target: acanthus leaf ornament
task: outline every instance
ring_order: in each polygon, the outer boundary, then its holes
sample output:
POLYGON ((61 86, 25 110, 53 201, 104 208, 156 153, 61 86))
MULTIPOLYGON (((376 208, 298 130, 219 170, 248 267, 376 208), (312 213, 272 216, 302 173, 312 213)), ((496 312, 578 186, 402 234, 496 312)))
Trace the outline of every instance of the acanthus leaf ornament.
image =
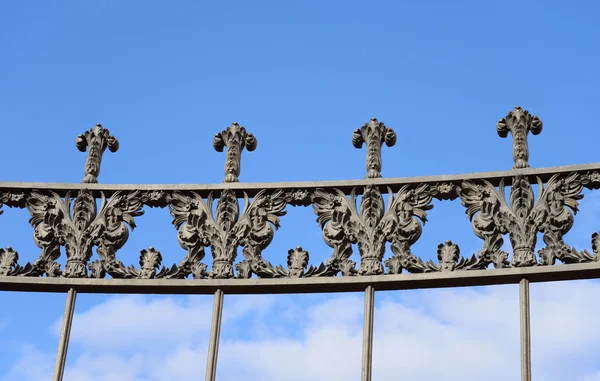
POLYGON ((381 148, 384 142, 389 148, 395 145, 397 137, 393 129, 386 127, 383 122, 379 122, 376 118, 371 118, 370 122, 366 123, 363 127, 355 130, 352 135, 352 142, 355 148, 360 149, 365 143, 367 146, 367 157, 366 162, 367 174, 366 178, 380 178, 381 176, 382 165, 381 148))
POLYGON ((78 136, 76 140, 76 146, 81 152, 85 152, 87 147, 88 153, 85 166, 85 175, 82 183, 97 183, 103 154, 107 147, 108 147, 111 152, 116 152, 119 147, 119 141, 112 135, 111 135, 108 129, 103 128, 101 124, 97 124, 97 125, 84 133, 78 136))
POLYGON ((225 165, 225 177, 224 182, 229 183, 239 181, 238 177, 240 176, 241 156, 243 149, 245 148, 249 151, 253 151, 257 146, 257 141, 253 134, 246 131, 245 127, 240 126, 238 123, 231 123, 233 124, 221 132, 216 134, 213 141, 213 145, 216 151, 221 152, 227 147, 227 151, 225 165))
POLYGON ((142 205, 139 199, 139 190, 127 193, 115 192, 107 202, 102 193, 102 204, 98 212, 96 205, 96 199, 88 189, 79 190, 74 202, 68 192, 64 199, 54 192, 42 193, 34 190, 27 204, 32 217, 29 221, 34 228, 34 238, 36 245, 42 249, 42 254, 33 264, 32 275, 60 276, 61 272, 56 260, 60 255, 60 245, 65 247, 67 262, 62 275, 66 277, 79 278, 88 276, 87 266, 92 254, 92 248, 96 246, 102 269, 94 268, 95 276, 99 276, 104 271, 118 278, 124 265, 115 258, 115 252, 123 246, 128 239, 129 231, 126 224, 132 229, 136 226, 133 218, 143 214, 142 205))
POLYGON ((287 262, 288 267, 286 270, 282 265, 274 266, 269 262, 261 258, 255 262, 254 266, 247 260, 242 261, 235 266, 239 274, 238 278, 246 279, 250 277, 253 272, 261 278, 302 278, 326 276, 335 276, 326 265, 322 263, 316 267, 309 264, 309 253, 299 246, 288 251, 287 262))
POLYGON ((382 262, 387 242, 392 242, 392 247, 395 257, 386 261, 390 273, 399 273, 404 268, 411 272, 422 272, 421 261, 410 251, 410 247, 419 239, 423 227, 417 220, 426 223, 426 211, 432 208, 430 191, 428 185, 422 184, 413 189, 405 185, 395 196, 388 188, 390 204, 386 211, 383 197, 375 185, 365 187, 360 206, 360 214, 357 209, 355 190, 351 192, 349 200, 339 189, 333 194, 320 189, 316 190, 313 205, 323 232, 324 241, 335 250, 326 265, 335 273, 340 272, 344 275, 378 275, 384 273, 382 262), (355 271, 355 262, 350 260, 352 246, 357 243, 361 258, 360 268, 355 271))
POLYGON ((171 204, 171 213, 174 218, 173 223, 178 230, 178 239, 181 246, 189 252, 179 267, 187 269, 182 276, 187 276, 195 265, 200 272, 207 267, 200 262, 204 257, 204 247, 210 246, 213 259, 213 265, 208 277, 218 279, 233 278, 233 264, 237 256, 237 246, 243 246, 243 254, 250 267, 246 268, 244 264, 237 266, 239 272, 244 272, 244 277, 250 277, 251 272, 259 272, 262 259, 261 253, 270 243, 274 235, 274 230, 279 227, 279 217, 284 215, 286 203, 284 191, 279 190, 269 193, 261 191, 250 201, 245 194, 245 208, 240 216, 238 199, 232 190, 224 190, 221 194, 216 209, 216 216, 213 216, 213 201, 211 193, 205 203, 201 196, 193 192, 188 196, 180 192, 174 192, 171 204))
POLYGON ((18 263, 19 256, 17 251, 13 250, 9 245, 6 249, 7 250, 0 248, 0 276, 9 276, 24 275, 31 272, 32 266, 29 262, 24 266, 20 266, 18 263))
POLYGON ((500 119, 496 127, 498 135, 503 138, 507 137, 509 132, 513 135, 513 151, 514 169, 530 168, 529 161, 529 153, 527 136, 530 131, 534 135, 541 133, 543 126, 542 121, 536 116, 531 116, 528 111, 516 106, 513 111, 509 112, 505 118, 500 119))
POLYGON ((552 177, 544 188, 542 181, 538 178, 539 198, 535 200, 530 182, 525 175, 516 175, 513 180, 508 203, 505 198, 504 184, 505 180, 501 179, 498 191, 490 182, 483 180, 477 184, 471 181, 464 181, 461 192, 462 204, 467 207, 467 214, 472 221, 474 233, 484 240, 484 247, 477 255, 479 262, 475 266, 484 269, 492 262, 497 267, 504 267, 508 265, 508 254, 500 250, 503 243, 502 234, 509 234, 513 250, 512 267, 534 266, 537 262, 534 252, 537 240, 537 233, 542 231, 546 247, 540 250, 540 265, 554 264, 555 258, 568 263, 584 261, 578 253, 564 243, 563 237, 573 226, 573 213, 577 212, 578 201, 582 198, 581 192, 584 187, 578 173, 573 173, 563 178, 557 174, 552 177))

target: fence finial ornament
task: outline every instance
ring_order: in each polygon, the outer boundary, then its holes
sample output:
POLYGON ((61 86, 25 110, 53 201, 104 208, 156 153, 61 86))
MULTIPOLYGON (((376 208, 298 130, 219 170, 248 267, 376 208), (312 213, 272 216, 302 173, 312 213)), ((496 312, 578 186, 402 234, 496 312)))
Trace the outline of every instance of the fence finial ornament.
POLYGON ((257 146, 257 141, 252 133, 248 133, 244 127, 234 122, 234 123, 221 132, 216 134, 213 141, 213 146, 217 152, 222 152, 226 146, 227 150, 225 166, 225 177, 224 182, 228 183, 239 182, 238 178, 240 174, 241 156, 244 147, 249 151, 253 151, 257 146))
POLYGON ((119 147, 119 141, 112 135, 111 135, 108 129, 103 128, 101 124, 96 124, 96 126, 87 131, 83 134, 79 135, 76 140, 76 146, 81 152, 85 152, 87 147, 88 153, 85 168, 85 175, 82 183, 98 183, 98 178, 100 171, 100 167, 103 154, 107 147, 108 147, 111 152, 116 152, 119 147))
POLYGON ((362 127, 354 131, 352 137, 352 142, 355 148, 361 149, 365 142, 367 146, 367 158, 366 163, 367 173, 366 178, 381 178, 382 161, 381 156, 381 148, 384 141, 389 148, 395 145, 397 136, 393 129, 386 127, 383 122, 379 122, 376 118, 371 118, 371 120, 362 127))
POLYGON ((536 116, 531 116, 528 111, 516 106, 513 111, 509 112, 505 118, 500 119, 496 126, 498 135, 503 138, 507 138, 509 131, 512 135, 513 139, 513 158, 515 163, 513 169, 518 169, 529 168, 529 154, 527 136, 530 130, 533 135, 541 133, 543 126, 542 121, 536 116))

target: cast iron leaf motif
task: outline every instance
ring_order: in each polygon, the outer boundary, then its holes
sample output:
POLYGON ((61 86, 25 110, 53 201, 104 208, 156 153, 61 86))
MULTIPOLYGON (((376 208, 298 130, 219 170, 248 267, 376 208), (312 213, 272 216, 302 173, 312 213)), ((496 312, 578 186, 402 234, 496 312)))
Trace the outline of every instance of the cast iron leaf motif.
POLYGON ((221 152, 227 147, 227 152, 225 166, 225 172, 226 176, 224 182, 238 182, 239 180, 242 150, 245 148, 249 151, 253 151, 257 146, 257 141, 253 134, 246 132, 246 129, 237 123, 232 123, 232 125, 221 132, 216 134, 213 141, 213 145, 216 151, 221 152))
POLYGON ((82 183, 97 183, 99 174, 102 157, 107 146, 111 152, 116 152, 119 147, 119 143, 117 139, 111 135, 108 129, 103 128, 101 124, 97 124, 95 127, 78 136, 76 140, 76 146, 81 152, 85 152, 87 147, 88 153, 85 168, 85 175, 82 183))
POLYGON ((563 260, 567 263, 582 260, 568 258, 579 255, 564 243, 563 237, 573 226, 573 213, 577 212, 578 200, 583 197, 580 193, 583 187, 578 174, 574 173, 563 178, 558 174, 553 176, 544 188, 542 181, 538 177, 539 198, 535 200, 531 185, 524 175, 516 175, 513 180, 508 203, 505 199, 504 178, 500 183, 498 191, 489 181, 482 180, 479 184, 469 181, 463 182, 461 197, 463 205, 467 207, 466 212, 471 220, 475 234, 484 240, 484 247, 477 255, 478 261, 473 267, 483 269, 493 262, 496 268, 508 266, 508 254, 500 250, 503 243, 502 235, 508 232, 513 250, 512 267, 534 266, 537 262, 534 252, 538 232, 544 232, 543 239, 547 246, 540 251, 541 265, 553 264, 556 259, 563 260))
POLYGON ((503 138, 507 137, 509 132, 513 135, 513 151, 514 169, 530 168, 529 161, 529 154, 527 136, 530 131, 535 135, 541 133, 543 126, 542 121, 536 116, 531 116, 527 110, 523 110, 520 106, 516 106, 513 111, 509 112, 507 116, 499 121, 496 126, 498 135, 503 138))
POLYGON ((96 279, 104 278, 106 275, 106 271, 103 266, 100 260, 96 260, 94 261, 93 261, 88 264, 88 268, 90 272, 90 278, 98 278, 96 279))
POLYGON ((3 212, 1 209, 3 205, 7 205, 8 207, 21 209, 26 207, 27 199, 28 196, 23 192, 17 192, 3 191, 5 192, 0 191, 0 216, 3 212))
POLYGON ((466 269, 470 269, 477 262, 477 258, 474 254, 471 258, 466 258, 460 257, 460 250, 458 246, 449 240, 442 244, 439 244, 437 252, 439 265, 437 270, 442 272, 459 270, 466 269))
POLYGON ((583 198, 582 191, 584 186, 582 177, 576 173, 572 173, 562 179, 559 175, 554 175, 547 183, 541 197, 548 211, 548 215, 546 220, 540 230, 543 234, 543 239, 546 246, 538 252, 540 257, 540 264, 545 265, 553 265, 557 259, 564 263, 583 263, 597 260, 586 251, 579 252, 573 248, 566 245, 562 237, 569 232, 574 223, 574 215, 578 212, 579 200, 583 198))
POLYGON ((426 223, 426 211, 432 208, 430 204, 432 198, 427 185, 423 184, 411 189, 407 184, 395 196, 388 188, 390 204, 386 212, 382 195, 376 186, 370 184, 365 188, 360 205, 360 214, 357 209, 355 188, 351 193, 349 200, 341 190, 330 193, 322 189, 316 189, 313 206, 323 233, 324 241, 335 250, 331 258, 325 265, 335 274, 341 271, 343 275, 376 275, 383 274, 382 260, 385 253, 385 244, 392 241, 392 247, 395 257, 385 262, 391 273, 400 273, 403 267, 411 272, 421 272, 423 263, 410 251, 411 245, 418 240, 422 232, 421 222, 426 223), (353 243, 357 243, 361 258, 360 270, 355 271, 355 262, 350 260, 353 243))
POLYGON ((588 189, 594 190, 599 189, 600 189, 600 172, 596 171, 592 171, 594 172, 588 172, 581 175, 581 183, 588 189))
POLYGON ((245 260, 237 264, 236 268, 240 274, 239 278, 249 278, 252 272, 257 273, 262 278, 301 278, 327 276, 333 275, 326 265, 322 263, 317 267, 313 266, 309 266, 309 253, 299 246, 288 251, 287 262, 288 268, 286 269, 279 265, 275 267, 269 262, 261 258, 257 262, 257 264, 252 271, 249 261, 245 260))
POLYGON ((454 200, 458 198, 458 194, 460 190, 460 188, 454 184, 450 182, 446 182, 444 183, 438 183, 431 186, 431 193, 434 198, 441 200, 454 200))
POLYGON ((366 142, 367 148, 367 158, 366 162, 367 174, 366 178, 380 178, 382 166, 381 149, 384 141, 389 148, 395 145, 397 137, 393 129, 386 127, 383 122, 379 122, 376 118, 371 118, 371 120, 362 127, 354 131, 352 137, 352 142, 355 148, 360 149, 366 142))
POLYGON ((25 274, 31 271, 32 266, 29 262, 24 266, 20 266, 18 263, 19 256, 17 251, 13 250, 10 246, 5 249, 0 248, 0 276, 13 276, 25 274))
POLYGON ((312 204, 313 194, 305 189, 294 189, 286 193, 286 201, 288 205, 295 206, 308 206, 312 204))
POLYGON ((148 206, 152 208, 158 207, 163 208, 169 205, 171 199, 171 195, 165 191, 155 190, 148 191, 141 192, 140 199, 143 204, 148 206))
MULTIPOLYGON (((210 246, 213 259, 213 265, 208 277, 220 279, 233 277, 233 263, 237 256, 237 246, 243 246, 243 254, 249 266, 249 270, 240 265, 238 269, 245 277, 250 277, 253 271, 261 277, 260 265, 262 261, 261 253, 270 243, 279 224, 279 217, 285 214, 285 194, 281 189, 269 194, 264 190, 259 192, 251 202, 245 193, 245 208, 240 216, 238 200, 233 191, 224 189, 216 206, 216 216, 213 216, 213 206, 212 192, 205 203, 201 196, 193 192, 188 196, 180 192, 175 192, 170 206, 174 225, 178 230, 178 240, 181 246, 189 252, 179 267, 179 272, 175 277, 185 277, 191 273, 193 266, 197 266, 199 271, 207 267, 200 262, 204 257, 204 247, 210 246)), ((205 274, 194 274, 194 278, 203 278, 205 274)))
MULTIPOLYGON (((32 275, 60 276, 60 268, 55 261, 60 255, 60 245, 65 247, 67 262, 62 275, 69 278, 87 277, 87 265, 92 254, 92 248, 96 246, 103 269, 113 277, 119 277, 125 266, 115 258, 115 252, 125 244, 129 235, 128 224, 131 229, 135 228, 134 217, 142 215, 142 204, 139 198, 139 190, 124 194, 116 191, 108 201, 101 193, 102 202, 98 213, 95 199, 90 190, 80 190, 74 202, 68 192, 63 201, 59 195, 51 191, 46 194, 34 190, 27 205, 32 217, 29 221, 34 228, 34 237, 36 245, 42 249, 42 254, 33 264, 32 275)), ((96 271, 97 276, 102 271, 96 271)))

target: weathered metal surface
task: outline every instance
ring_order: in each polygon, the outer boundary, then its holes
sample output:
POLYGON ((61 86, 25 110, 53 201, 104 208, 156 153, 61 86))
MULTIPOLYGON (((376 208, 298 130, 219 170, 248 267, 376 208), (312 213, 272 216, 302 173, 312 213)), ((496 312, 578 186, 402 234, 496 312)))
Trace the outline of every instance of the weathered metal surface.
POLYGON ((290 193, 296 193, 301 201, 303 192, 312 192, 319 188, 328 190, 338 189, 347 194, 354 188, 361 188, 372 185, 384 192, 390 187, 394 192, 406 185, 413 186, 419 184, 448 184, 459 185, 466 180, 485 180, 497 187, 502 179, 509 179, 518 174, 525 176, 530 182, 535 183, 539 177, 544 183, 557 174, 579 173, 580 175, 589 174, 600 176, 600 163, 585 164, 540 168, 528 168, 516 170, 508 170, 488 172, 479 172, 463 174, 453 174, 399 178, 384 178, 349 180, 317 181, 283 182, 257 183, 248 182, 205 184, 90 184, 68 183, 18 182, 0 181, 0 190, 16 197, 26 191, 33 189, 42 189, 52 191, 64 197, 68 191, 74 192, 84 189, 90 190, 97 198, 102 193, 107 197, 118 191, 132 191, 136 190, 147 193, 148 198, 157 199, 163 196, 162 192, 180 191, 185 192, 195 192, 205 198, 210 193, 218 195, 225 190, 231 190, 239 197, 243 197, 244 193, 251 197, 263 190, 271 190, 280 189, 290 193))
POLYGON ((372 381, 373 356, 373 343, 374 321, 375 300, 374 302, 375 292, 373 286, 368 286, 365 291, 364 314, 362 357, 362 370, 361 381, 372 381))
POLYGON ((481 271, 460 271, 378 276, 326 277, 304 278, 244 279, 112 279, 0 277, 0 290, 11 291, 50 292, 66 292, 72 287, 80 293, 149 294, 213 294, 219 289, 228 294, 274 294, 297 293, 362 292, 371 284, 377 291, 496 285, 517 284, 524 278, 532 282, 545 282, 600 278, 600 262, 579 264, 495 269, 481 271))
POLYGON ((67 293, 66 302, 59 342, 53 377, 52 381, 62 381, 64 376, 65 368, 67 357, 70 334, 72 326, 77 292, 71 288, 67 293))
POLYGON ((464 271, 486 271, 491 265, 498 269, 554 265, 557 260, 565 264, 596 262, 600 259, 600 235, 593 233, 591 251, 577 251, 563 240, 573 225, 583 189, 600 189, 600 164, 534 170, 528 167, 527 133, 541 133, 542 122, 518 106, 496 125, 501 137, 512 133, 515 170, 504 172, 387 180, 381 178, 381 145, 394 146, 397 133, 375 119, 354 131, 352 141, 357 148, 367 144, 367 179, 350 181, 299 183, 239 184, 241 151, 256 149, 256 138, 235 122, 214 137, 214 147, 220 151, 227 147, 224 184, 213 185, 96 185, 103 151, 107 148, 116 151, 118 141, 100 124, 78 138, 78 148, 89 148, 84 184, 0 183, 0 206, 29 209, 36 244, 42 251, 33 263, 19 263, 17 251, 11 248, 0 250, 0 276, 27 277, 158 279, 168 280, 192 278, 199 279, 301 278, 354 277, 464 271), (461 256, 459 244, 441 239, 437 249, 437 261, 425 261, 411 251, 411 247, 420 237, 435 200, 458 200, 463 204, 476 236, 483 240, 483 248, 476 253, 461 256), (141 251, 139 266, 125 266, 117 256, 146 207, 169 208, 179 243, 185 252, 178 264, 163 265, 160 251, 152 247, 141 251), (288 206, 313 207, 326 244, 333 248, 330 257, 325 263, 310 263, 308 252, 299 247, 291 249, 275 265, 263 259, 262 254, 284 221, 288 206), (207 245, 211 248, 212 267, 203 262, 207 245), (507 234, 512 246, 512 254, 501 250, 507 234), (62 247, 66 256, 64 269, 57 263, 62 247), (542 233, 545 246, 536 252, 538 233, 542 233), (538 186, 538 196, 534 198, 534 186, 538 186), (389 242, 391 254, 385 249, 389 242))
POLYGON ((219 344, 223 310, 224 294, 221 290, 217 290, 214 295, 214 301, 211 326, 207 359, 207 364, 205 380, 208 381, 216 381, 217 364, 219 344))
POLYGON ((85 183, 97 183, 100 172, 100 167, 103 154, 107 147, 108 147, 111 152, 116 152, 119 147, 119 143, 117 139, 111 135, 108 129, 103 128, 101 124, 97 124, 95 127, 78 136, 76 140, 76 147, 82 152, 88 151, 88 153, 85 168, 85 176, 82 182, 85 183))
POLYGON ((524 278, 519 282, 520 326, 521 356, 521 377, 522 381, 531 381, 531 343, 530 320, 531 322, 530 313, 530 303, 529 280, 524 278))

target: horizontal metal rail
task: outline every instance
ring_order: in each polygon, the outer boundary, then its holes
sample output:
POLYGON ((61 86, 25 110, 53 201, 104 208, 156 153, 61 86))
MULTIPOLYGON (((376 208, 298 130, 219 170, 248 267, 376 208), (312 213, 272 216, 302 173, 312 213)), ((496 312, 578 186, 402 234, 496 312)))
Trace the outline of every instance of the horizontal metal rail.
POLYGON ((72 183, 13 182, 0 182, 0 190, 19 192, 28 191, 32 189, 51 190, 63 196, 69 191, 75 191, 85 189, 91 190, 96 196, 102 191, 107 197, 118 191, 131 191, 135 190, 148 191, 193 191, 205 197, 211 192, 218 193, 227 189, 234 190, 237 196, 242 196, 244 191, 250 197, 265 189, 269 190, 278 189, 286 191, 300 189, 311 191, 318 188, 329 189, 336 188, 348 193, 354 188, 360 188, 369 185, 375 185, 382 191, 387 191, 388 186, 395 192, 404 185, 419 184, 452 183, 458 185, 465 180, 487 180, 496 187, 503 178, 510 178, 516 175, 525 175, 531 183, 536 183, 536 176, 545 182, 555 174, 578 173, 585 173, 589 171, 600 171, 600 163, 587 164, 540 168, 530 168, 501 171, 448 175, 423 176, 402 178, 386 178, 351 180, 287 182, 251 183, 188 184, 106 184, 72 183))
POLYGON ((49 292, 68 292, 71 288, 80 293, 143 294, 213 294, 219 290, 227 294, 274 294, 299 293, 363 292, 369 285, 378 291, 475 286, 483 286, 509 284, 518 284, 523 278, 531 282, 545 282, 600 278, 600 262, 593 263, 499 269, 391 275, 365 276, 350 276, 302 278, 248 279, 205 279, 199 280, 159 279, 111 279, 63 278, 0 277, 0 291, 49 292))

